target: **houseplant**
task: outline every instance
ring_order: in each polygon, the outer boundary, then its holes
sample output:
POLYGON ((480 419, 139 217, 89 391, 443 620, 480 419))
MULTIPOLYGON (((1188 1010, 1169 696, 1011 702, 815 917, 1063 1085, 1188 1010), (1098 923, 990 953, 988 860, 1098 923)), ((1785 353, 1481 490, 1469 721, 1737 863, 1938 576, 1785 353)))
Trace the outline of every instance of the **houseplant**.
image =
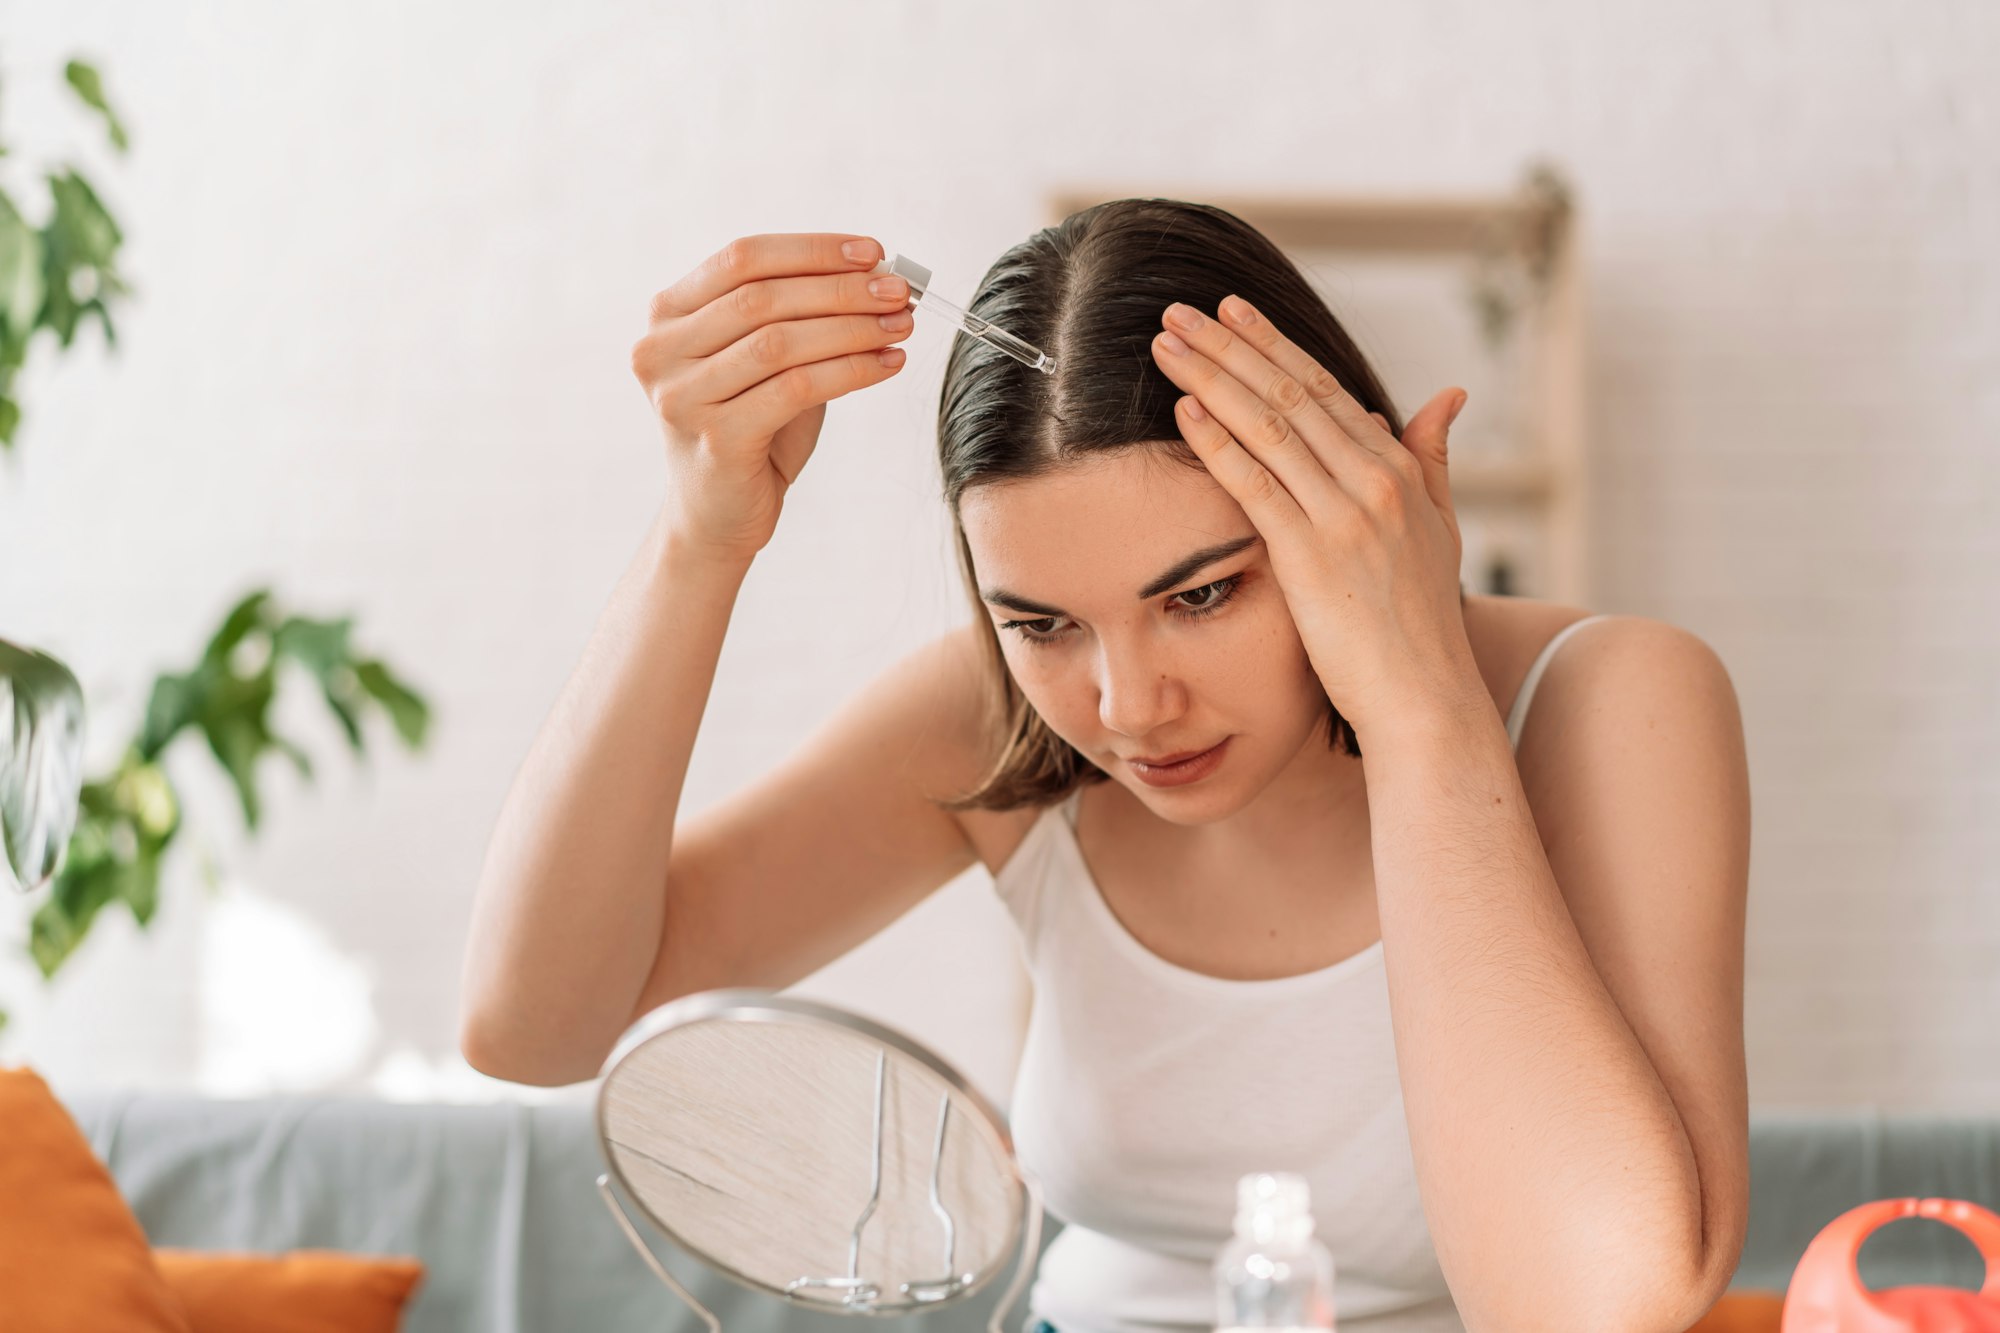
MULTIPOLYGON (((260 824, 257 765, 267 752, 280 751, 310 780, 313 766, 302 748, 272 731, 268 717, 287 665, 305 669, 358 755, 366 753, 365 717, 379 709, 408 749, 423 747, 431 714, 427 703, 381 660, 355 652, 351 618, 315 619, 282 611, 271 588, 239 596, 190 668, 156 675, 139 729, 110 771, 84 781, 81 772, 85 706, 73 673, 57 659, 0 637, 0 870, 0 879, 47 897, 34 910, 27 947, 39 972, 48 979, 70 958, 104 908, 121 903, 143 928, 157 908, 163 859, 181 829, 181 803, 162 759, 169 746, 184 735, 199 733, 232 782, 251 832, 260 824)), ((116 268, 123 232, 81 169, 67 164, 41 174, 48 201, 42 221, 32 223, 0 181, 0 459, 11 455, 24 414, 14 388, 15 374, 45 331, 67 352, 86 319, 96 317, 109 348, 117 349, 113 311, 132 291, 116 268)), ((112 148, 122 155, 130 141, 93 65, 72 59, 64 69, 65 84, 103 125, 112 148)))

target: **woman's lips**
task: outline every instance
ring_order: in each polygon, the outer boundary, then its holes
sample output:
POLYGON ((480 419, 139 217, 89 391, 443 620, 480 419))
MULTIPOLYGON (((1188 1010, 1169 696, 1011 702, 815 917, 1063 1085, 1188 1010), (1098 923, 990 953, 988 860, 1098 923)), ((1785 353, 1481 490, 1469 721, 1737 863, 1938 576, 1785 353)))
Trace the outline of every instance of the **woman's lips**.
POLYGON ((1229 737, 1213 746, 1171 764, 1157 765, 1131 758, 1127 761, 1138 778, 1149 786, 1160 787, 1176 786, 1197 781, 1211 773, 1223 759, 1229 737))
POLYGON ((1144 764, 1149 766, 1160 767, 1180 762, 1206 752, 1211 747, 1189 750, 1162 757, 1128 757, 1131 762, 1144 764))

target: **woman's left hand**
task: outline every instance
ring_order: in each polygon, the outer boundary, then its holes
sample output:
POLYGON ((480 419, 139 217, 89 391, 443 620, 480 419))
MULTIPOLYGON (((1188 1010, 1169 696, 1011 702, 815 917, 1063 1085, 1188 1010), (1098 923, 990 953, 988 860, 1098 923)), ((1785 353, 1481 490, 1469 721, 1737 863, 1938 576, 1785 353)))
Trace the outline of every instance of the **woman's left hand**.
POLYGON ((1466 398, 1462 390, 1444 389, 1410 420, 1400 441, 1389 432, 1386 418, 1366 411, 1333 377, 1238 296, 1220 302, 1217 321, 1179 302, 1162 314, 1168 328, 1152 344, 1157 365, 1187 394, 1176 407, 1182 435, 1263 536, 1273 568, 1309 657, 1333 704, 1366 740, 1366 731, 1487 696, 1466 636, 1458 591, 1462 544, 1446 477, 1446 433, 1466 398), (1186 350, 1173 349, 1176 333, 1186 350))

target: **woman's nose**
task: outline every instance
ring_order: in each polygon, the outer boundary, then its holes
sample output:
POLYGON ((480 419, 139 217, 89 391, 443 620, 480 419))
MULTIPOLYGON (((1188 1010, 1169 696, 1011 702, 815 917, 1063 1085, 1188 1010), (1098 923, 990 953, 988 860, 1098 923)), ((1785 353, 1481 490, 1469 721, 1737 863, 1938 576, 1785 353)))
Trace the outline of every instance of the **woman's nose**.
POLYGON ((1184 710, 1184 691, 1171 670, 1160 659, 1142 656, 1107 657, 1099 664, 1100 722, 1108 729, 1137 739, 1153 735, 1184 710))

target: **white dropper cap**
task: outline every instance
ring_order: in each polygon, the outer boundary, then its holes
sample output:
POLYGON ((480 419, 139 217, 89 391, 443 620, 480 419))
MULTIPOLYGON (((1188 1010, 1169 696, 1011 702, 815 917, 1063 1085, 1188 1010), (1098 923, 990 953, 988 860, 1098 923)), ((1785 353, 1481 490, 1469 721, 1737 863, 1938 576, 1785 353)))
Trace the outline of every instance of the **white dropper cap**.
POLYGON ((1305 1177, 1295 1173, 1252 1173, 1240 1177, 1234 1229, 1236 1235, 1259 1242, 1279 1241, 1298 1244, 1312 1235, 1315 1225, 1310 1208, 1310 1189, 1305 1177))
POLYGON ((931 270, 897 253, 878 262, 871 273, 900 275, 909 283, 913 306, 939 314, 960 330, 985 342, 1033 369, 1054 374, 1055 359, 1040 349, 943 299, 931 290, 931 270))

